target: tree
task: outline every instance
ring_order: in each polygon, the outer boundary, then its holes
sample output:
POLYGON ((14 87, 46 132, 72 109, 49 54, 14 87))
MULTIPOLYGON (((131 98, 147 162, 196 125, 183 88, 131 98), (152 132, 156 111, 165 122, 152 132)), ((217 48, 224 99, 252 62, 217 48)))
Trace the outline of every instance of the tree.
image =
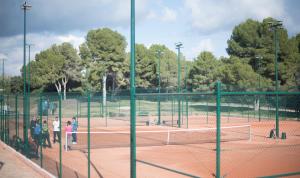
POLYGON ((120 87, 127 84, 124 82, 123 71, 121 70, 125 60, 126 55, 125 50, 127 44, 125 38, 119 33, 108 28, 103 28, 89 31, 86 38, 86 42, 80 46, 80 55, 83 61, 85 61, 84 65, 85 69, 89 72, 89 75, 85 78, 95 87, 91 87, 92 90, 96 90, 102 88, 106 90, 106 87, 103 86, 106 85, 106 79, 108 75, 113 79, 112 85, 114 85, 112 88, 120 87), (102 79, 102 87, 100 82, 102 79))
POLYGON ((272 85, 272 84, 271 80, 261 76, 253 70, 251 65, 250 65, 245 61, 244 60, 237 57, 231 57, 229 58, 223 58, 221 61, 221 66, 219 70, 219 74, 223 74, 218 77, 225 86, 226 90, 233 91, 231 90, 240 91, 254 91, 260 88, 260 90, 269 90, 272 85))
POLYGON ((84 62, 84 66, 86 73, 85 80, 91 83, 89 90, 96 90, 102 88, 102 94, 103 96, 102 103, 104 107, 106 104, 107 76, 110 76, 112 85, 112 89, 114 92, 115 88, 125 84, 123 74, 122 67, 124 63, 126 56, 125 49, 127 44, 125 38, 120 34, 116 31, 112 31, 111 29, 107 28, 102 29, 90 30, 87 35, 85 43, 80 46, 80 54, 84 62), (101 86, 100 81, 103 81, 101 86))
POLYGON ((194 91, 195 90, 202 91, 206 91, 210 89, 214 83, 219 77, 218 77, 220 74, 219 69, 220 63, 211 52, 205 51, 200 53, 194 62, 189 74, 189 85, 191 85, 194 91))
POLYGON ((154 56, 150 56, 148 49, 143 45, 141 44, 137 44, 136 47, 136 85, 137 87, 146 88, 152 87, 156 81, 157 78, 156 73, 156 62, 154 56))
POLYGON ((60 45, 54 45, 50 48, 43 51, 36 55, 35 60, 30 64, 31 70, 31 78, 33 87, 44 87, 49 84, 54 84, 56 89, 59 93, 63 91, 64 100, 66 97, 66 92, 68 88, 68 83, 70 80, 77 81, 80 77, 80 73, 81 69, 79 64, 80 60, 79 56, 78 56, 76 51, 70 43, 63 43, 60 45))
POLYGON ((153 85, 156 86, 158 85, 158 75, 157 77, 158 59, 160 57, 160 58, 161 63, 160 68, 161 88, 175 88, 177 85, 177 57, 176 53, 167 48, 165 45, 155 44, 154 44, 150 46, 149 51, 150 58, 154 60, 155 70, 154 74, 155 76, 156 74, 154 82, 153 80, 153 85), (161 56, 159 56, 158 55, 158 51, 162 52, 161 53, 161 56))
POLYGON ((23 90, 23 80, 21 76, 14 76, 10 78, 10 89, 12 93, 21 93, 23 90))
MULTIPOLYGON (((261 75, 274 81, 275 79, 275 64, 274 60, 275 56, 274 39, 274 33, 270 29, 269 22, 275 22, 277 19, 267 18, 260 22, 249 19, 235 27, 232 33, 231 37, 228 41, 228 46, 227 51, 230 56, 234 56, 243 59, 246 63, 250 64, 257 73, 259 69, 261 75), (261 57, 262 58, 258 61, 257 57, 261 57)), ((282 90, 287 90, 292 87, 292 89, 296 85, 294 77, 297 70, 293 65, 297 64, 299 60, 295 51, 297 47, 296 43, 292 42, 288 37, 287 30, 284 28, 278 29, 279 49, 278 61, 279 65, 278 78, 279 76, 279 82, 282 90), (293 70, 286 70, 290 68, 293 70)))

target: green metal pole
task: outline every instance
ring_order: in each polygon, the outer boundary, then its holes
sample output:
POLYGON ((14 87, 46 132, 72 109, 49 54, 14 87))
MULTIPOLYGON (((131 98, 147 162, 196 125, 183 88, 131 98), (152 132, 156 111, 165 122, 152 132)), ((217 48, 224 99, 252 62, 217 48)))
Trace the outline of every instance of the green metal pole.
POLYGON ((135 0, 131 0, 131 39, 130 43, 131 43, 130 64, 130 114, 131 118, 130 133, 130 176, 132 178, 136 178, 136 110, 135 81, 135 0))
POLYGON ((0 110, 1 116, 1 140, 4 141, 6 141, 4 139, 6 138, 4 137, 5 127, 4 117, 3 110, 3 95, 1 95, 0 107, 1 111, 0 110))
POLYGON ((18 121, 19 123, 18 112, 19 112, 18 109, 18 94, 16 94, 15 97, 15 124, 16 132, 16 136, 19 137, 19 124, 18 121))
POLYGON ((274 34, 275 42, 275 74, 276 90, 276 114, 275 112, 276 116, 276 137, 279 137, 279 118, 278 111, 279 103, 278 92, 277 94, 278 90, 278 41, 277 32, 277 28, 274 29, 275 35, 274 34))
POLYGON ((0 97, 0 109, 1 109, 0 113, 0 117, 1 123, 0 121, 1 131, 1 139, 3 142, 4 138, 4 131, 5 127, 4 129, 4 124, 2 110, 2 94, 0 97))
MULTIPOLYGON (((259 114, 259 123, 261 120, 261 114, 260 105, 261 107, 260 95, 258 95, 258 99, 259 103, 258 102, 259 106, 258 110, 259 114)), ((261 76, 260 69, 260 57, 259 60, 259 64, 258 62, 259 72, 259 92, 261 89, 261 81, 260 74, 261 76)))
POLYGON ((76 99, 76 115, 78 120, 79 115, 77 114, 79 114, 78 111, 78 96, 76 99))
POLYGON ((208 98, 207 96, 206 105, 206 109, 207 107, 206 114, 206 124, 208 124, 208 108, 209 110, 208 103, 208 98))
POLYGON ((88 111, 88 139, 87 137, 88 143, 88 178, 90 178, 90 100, 91 102, 90 96, 90 92, 88 92, 88 109, 87 107, 88 111))
MULTIPOLYGON (((10 117, 10 113, 8 113, 8 106, 7 109, 5 112, 5 116, 7 123, 7 142, 9 145, 10 131, 10 124, 9 123, 11 118, 10 117)), ((9 100, 9 95, 7 95, 7 104, 9 100)))
MULTIPOLYGON (((42 119, 43 113, 42 104, 43 100, 42 98, 42 94, 40 94, 39 101, 39 109, 40 107, 39 112, 39 119, 41 130, 42 128, 42 119)), ((41 137, 38 141, 38 144, 40 144, 40 166, 43 167, 43 138, 41 138, 44 136, 40 135, 39 137, 41 137)))
MULTIPOLYGON (((4 127, 2 117, 2 109, 0 112, 0 140, 3 141, 3 137, 4 127)), ((0 99, 0 110, 1 108, 1 97, 0 99)))
POLYGON ((219 80, 216 85, 216 90, 217 88, 216 95, 217 111, 216 115, 217 113, 216 129, 217 127, 216 138, 217 136, 216 143, 216 178, 220 178, 221 177, 220 174, 220 156, 221 138, 221 128, 220 130, 221 124, 220 120, 221 118, 221 83, 219 80))
MULTIPOLYGON (((178 51, 177 57, 178 69, 177 73, 178 77, 177 88, 177 92, 180 93, 181 91, 181 84, 180 86, 181 82, 180 83, 181 79, 181 71, 180 56, 180 48, 182 47, 182 43, 178 43, 177 45, 176 43, 176 48, 178 51)), ((181 98, 179 94, 178 97, 178 122, 177 120, 178 124, 179 129, 181 126, 181 102, 180 98, 181 98)))
POLYGON ((172 127, 173 127, 174 113, 174 99, 172 94, 171 106, 172 118, 172 127))
MULTIPOLYGON (((158 93, 160 94, 161 90, 160 92, 161 88, 161 81, 160 72, 161 56, 161 52, 159 49, 158 54, 158 93)), ((161 108, 160 104, 161 104, 160 100, 160 96, 159 94, 158 97, 158 123, 156 124, 160 125, 161 121, 161 108)))
POLYGON ((60 128, 59 141, 59 178, 62 178, 62 97, 60 92, 59 94, 59 124, 60 128))
POLYGON ((4 108, 5 101, 4 103, 5 98, 4 93, 4 59, 2 59, 2 103, 3 101, 2 106, 1 112, 2 111, 3 127, 2 134, 3 132, 3 139, 6 144, 6 133, 7 127, 4 108))
MULTIPOLYGON (((184 68, 185 74, 184 82, 185 88, 185 93, 187 93, 187 64, 185 61, 185 70, 184 68)), ((188 127, 188 101, 187 97, 185 97, 186 105, 186 118, 187 122, 186 120, 187 124, 187 129, 188 127)))
POLYGON ((188 121, 189 117, 187 116, 189 116, 188 109, 188 99, 186 97, 186 112, 187 126, 188 129, 188 121))
POLYGON ((28 121, 29 121, 31 117, 30 108, 30 74, 31 76, 30 69, 30 52, 31 44, 29 44, 28 47, 29 51, 28 52, 28 63, 27 78, 27 97, 28 103, 27 108, 28 106, 28 121))
POLYGON ((28 154, 28 128, 27 109, 28 111, 27 102, 26 84, 26 11, 30 9, 32 7, 26 3, 26 0, 22 6, 23 11, 24 9, 24 32, 23 49, 23 126, 23 132, 24 146, 24 150, 26 157, 28 154))
MULTIPOLYGON (((0 111, 0 138, 3 142, 3 130, 4 130, 2 118, 2 113, 1 112, 3 111, 0 111)), ((1 105, 1 100, 0 103, 1 105)))

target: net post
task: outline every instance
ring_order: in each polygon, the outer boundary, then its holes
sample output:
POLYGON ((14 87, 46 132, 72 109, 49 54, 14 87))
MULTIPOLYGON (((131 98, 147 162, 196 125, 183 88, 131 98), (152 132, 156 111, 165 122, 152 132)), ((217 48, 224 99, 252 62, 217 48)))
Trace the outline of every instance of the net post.
POLYGON ((217 81, 216 86, 216 98, 217 110, 216 117, 217 115, 216 126, 217 130, 216 135, 217 139, 216 137, 216 178, 220 178, 220 150, 221 144, 220 146, 221 137, 220 139, 221 135, 220 132, 222 131, 220 130, 221 124, 220 120, 221 118, 221 82, 219 81, 217 81))

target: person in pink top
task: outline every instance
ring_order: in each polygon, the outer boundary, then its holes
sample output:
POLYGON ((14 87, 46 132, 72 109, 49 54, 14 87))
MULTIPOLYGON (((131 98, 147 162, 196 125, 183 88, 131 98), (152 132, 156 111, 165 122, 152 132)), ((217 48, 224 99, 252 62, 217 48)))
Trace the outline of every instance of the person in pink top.
POLYGON ((67 137, 67 141, 66 145, 67 143, 67 148, 65 149, 71 149, 70 144, 71 146, 72 136, 72 129, 71 122, 69 121, 67 121, 67 125, 65 127, 65 132, 67 137))

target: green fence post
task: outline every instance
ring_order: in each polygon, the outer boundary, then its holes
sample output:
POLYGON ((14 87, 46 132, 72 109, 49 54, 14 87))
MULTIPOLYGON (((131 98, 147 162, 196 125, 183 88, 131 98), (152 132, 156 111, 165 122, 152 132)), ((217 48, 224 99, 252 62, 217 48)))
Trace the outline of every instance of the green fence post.
POLYGON ((259 97, 259 103, 258 101, 259 105, 258 111, 259 117, 259 123, 261 120, 261 104, 260 95, 259 97))
POLYGON ((0 97, 0 110, 1 108, 0 115, 0 125, 1 133, 0 131, 1 136, 0 134, 2 142, 3 140, 3 132, 4 128, 2 114, 2 94, 0 97))
MULTIPOLYGON (((59 99, 58 97, 59 101, 59 124, 60 128, 59 141, 59 178, 62 178, 62 97, 60 92, 59 95, 59 99)), ((67 145, 66 146, 67 148, 67 145)))
POLYGON ((229 123, 230 111, 230 103, 228 103, 227 106, 227 113, 228 111, 227 116, 227 123, 229 123))
POLYGON ((216 86, 216 98, 217 108, 216 106, 217 111, 216 115, 217 117, 216 126, 217 130, 216 135, 217 139, 216 137, 216 178, 220 178, 220 152, 221 142, 220 144, 221 138, 221 129, 220 131, 221 123, 220 121, 221 117, 221 82, 219 81, 217 81, 216 86))
POLYGON ((248 123, 250 120, 249 116, 250 118, 250 107, 248 102, 248 123))
POLYGON ((188 99, 186 98, 185 97, 186 101, 186 118, 187 122, 186 120, 187 124, 187 129, 188 127, 188 114, 189 116, 188 109, 188 99))
POLYGON ((121 111, 121 99, 119 95, 119 112, 118 116, 120 117, 121 111))
MULTIPOLYGON (((43 152, 42 154, 43 148, 42 150, 43 146, 43 140, 42 131, 41 132, 38 140, 38 144, 40 144, 40 166, 43 167, 43 152)), ((39 99, 39 121, 41 129, 42 130, 42 122, 43 112, 42 103, 43 101, 42 94, 40 94, 39 99)))
POLYGON ((174 112, 174 105, 173 94, 172 97, 172 102, 171 106, 172 118, 172 128, 173 126, 174 112))
MULTIPOLYGON (((78 115, 79 113, 78 113, 78 107, 80 106, 78 105, 78 96, 76 97, 76 117, 77 117, 77 119, 78 119, 79 115, 78 115)), ((78 121, 78 120, 77 121, 78 121)))
POLYGON ((19 122, 18 124, 19 120, 18 116, 19 118, 18 113, 18 94, 16 94, 15 97, 15 122, 16 132, 16 136, 19 137, 19 122))
POLYGON ((135 0, 131 0, 131 42, 130 65, 130 118, 131 116, 130 123, 130 172, 130 177, 132 178, 136 178, 136 103, 135 76, 135 0))
POLYGON ((208 124, 208 113, 209 109, 208 102, 208 97, 207 95, 206 106, 207 110, 206 111, 206 124, 208 124))
POLYGON ((87 137, 88 143, 88 178, 90 178, 90 100, 91 100, 90 96, 90 92, 88 92, 88 107, 87 105, 88 109, 87 107, 88 111, 87 109, 88 119, 87 117, 88 121, 88 136, 87 134, 88 139, 87 137))
MULTIPOLYGON (((10 117, 8 111, 8 107, 9 95, 7 95, 7 102, 6 109, 4 108, 5 109, 4 112, 4 116, 6 123, 6 143, 9 144, 9 136, 10 128, 9 121, 10 117)), ((4 103, 5 105, 5 102, 4 103)))

